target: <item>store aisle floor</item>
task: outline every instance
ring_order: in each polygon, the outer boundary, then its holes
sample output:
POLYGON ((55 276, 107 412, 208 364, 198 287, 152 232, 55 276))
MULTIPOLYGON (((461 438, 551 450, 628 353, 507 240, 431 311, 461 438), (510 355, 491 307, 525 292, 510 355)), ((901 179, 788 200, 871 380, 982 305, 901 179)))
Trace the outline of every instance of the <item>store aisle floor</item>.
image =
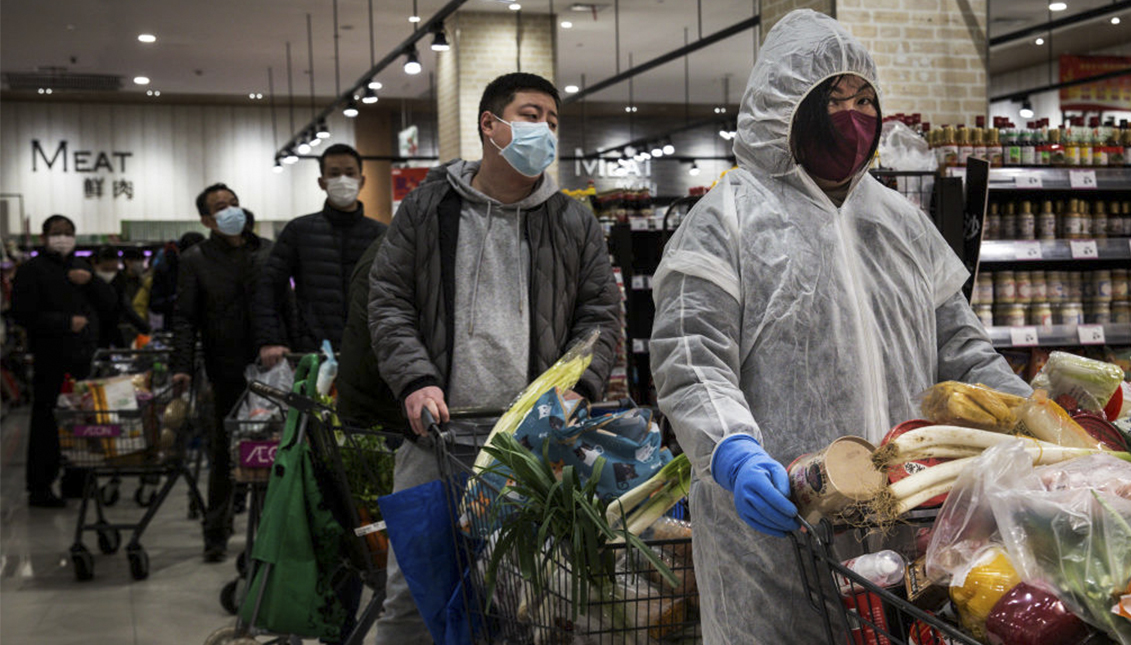
MULTIPOLYGON (((124 547, 130 534, 123 532, 123 548, 113 555, 100 554, 96 535, 87 532, 83 541, 94 554, 94 580, 76 582, 69 556, 80 501, 70 499, 65 509, 28 508, 24 484, 28 405, 5 416, 0 424, 0 619, 0 642, 4 645, 201 645, 214 630, 234 623, 234 617, 226 613, 218 601, 221 588, 236 577, 235 555, 243 546, 244 515, 237 516, 236 535, 229 544, 229 556, 223 563, 205 564, 202 557, 203 542, 199 521, 187 519, 188 489, 182 480, 174 489, 141 539, 150 559, 150 575, 145 581, 132 580, 124 547)), ((137 479, 123 481, 121 501, 107 510, 110 521, 136 522, 144 512, 132 499, 137 479)))

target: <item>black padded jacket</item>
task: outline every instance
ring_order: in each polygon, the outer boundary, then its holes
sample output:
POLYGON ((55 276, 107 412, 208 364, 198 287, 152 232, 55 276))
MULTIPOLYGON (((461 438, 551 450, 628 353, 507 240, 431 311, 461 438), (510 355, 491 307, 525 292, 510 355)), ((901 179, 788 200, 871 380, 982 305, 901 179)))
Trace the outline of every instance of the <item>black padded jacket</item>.
POLYGON ((298 325, 290 350, 298 352, 317 351, 323 339, 328 339, 335 350, 339 350, 348 310, 349 281, 356 264, 370 244, 388 228, 378 221, 365 217, 362 204, 355 212, 345 212, 335 209, 327 203, 322 211, 297 218, 286 225, 277 238, 256 294, 254 306, 256 349, 268 345, 289 345, 284 322, 285 298, 292 279, 298 310, 298 325))

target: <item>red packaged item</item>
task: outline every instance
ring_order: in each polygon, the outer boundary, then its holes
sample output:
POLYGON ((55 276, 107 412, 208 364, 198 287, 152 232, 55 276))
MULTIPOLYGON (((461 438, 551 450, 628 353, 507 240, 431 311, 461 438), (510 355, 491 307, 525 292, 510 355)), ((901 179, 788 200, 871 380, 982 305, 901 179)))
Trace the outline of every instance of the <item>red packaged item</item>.
POLYGON ((989 615, 986 625, 989 642, 993 645, 1074 645, 1080 642, 1087 636, 1089 631, 1085 623, 1069 611, 1059 599, 1048 593, 1025 583, 1020 583, 1003 596, 994 606, 989 615))

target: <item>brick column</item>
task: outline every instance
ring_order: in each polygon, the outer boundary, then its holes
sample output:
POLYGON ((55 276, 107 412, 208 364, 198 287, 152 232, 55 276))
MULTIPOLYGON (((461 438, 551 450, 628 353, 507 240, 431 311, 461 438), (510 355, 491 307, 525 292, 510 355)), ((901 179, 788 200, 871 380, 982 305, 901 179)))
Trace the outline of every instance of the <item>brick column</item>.
POLYGON ((763 34, 786 13, 794 8, 807 7, 833 15, 870 50, 877 66, 882 96, 881 108, 885 114, 918 112, 935 127, 944 124, 973 123, 975 116, 988 114, 987 81, 987 0, 770 0, 762 2, 763 34), (817 5, 835 3, 835 7, 823 8, 817 5))
MULTIPOLYGON (((442 162, 457 157, 469 160, 481 159, 482 148, 478 135, 478 107, 483 90, 490 81, 503 74, 519 71, 537 74, 555 83, 555 44, 554 17, 549 15, 527 15, 520 13, 492 13, 458 12, 446 21, 452 50, 437 57, 437 103, 439 130, 439 155, 442 162)), ((548 172, 557 177, 557 163, 548 172)))

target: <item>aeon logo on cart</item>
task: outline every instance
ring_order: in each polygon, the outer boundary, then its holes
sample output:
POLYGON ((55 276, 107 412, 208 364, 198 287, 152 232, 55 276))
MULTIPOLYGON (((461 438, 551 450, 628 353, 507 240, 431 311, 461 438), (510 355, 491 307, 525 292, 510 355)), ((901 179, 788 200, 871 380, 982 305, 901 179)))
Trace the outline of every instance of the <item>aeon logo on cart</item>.
POLYGON ((121 426, 117 424, 111 424, 107 425, 75 425, 72 432, 73 437, 95 438, 116 437, 121 435, 121 426))
POLYGON ((241 441, 239 448, 240 452, 239 459, 239 465, 243 468, 270 468, 274 462, 278 445, 278 442, 268 441, 241 441))

